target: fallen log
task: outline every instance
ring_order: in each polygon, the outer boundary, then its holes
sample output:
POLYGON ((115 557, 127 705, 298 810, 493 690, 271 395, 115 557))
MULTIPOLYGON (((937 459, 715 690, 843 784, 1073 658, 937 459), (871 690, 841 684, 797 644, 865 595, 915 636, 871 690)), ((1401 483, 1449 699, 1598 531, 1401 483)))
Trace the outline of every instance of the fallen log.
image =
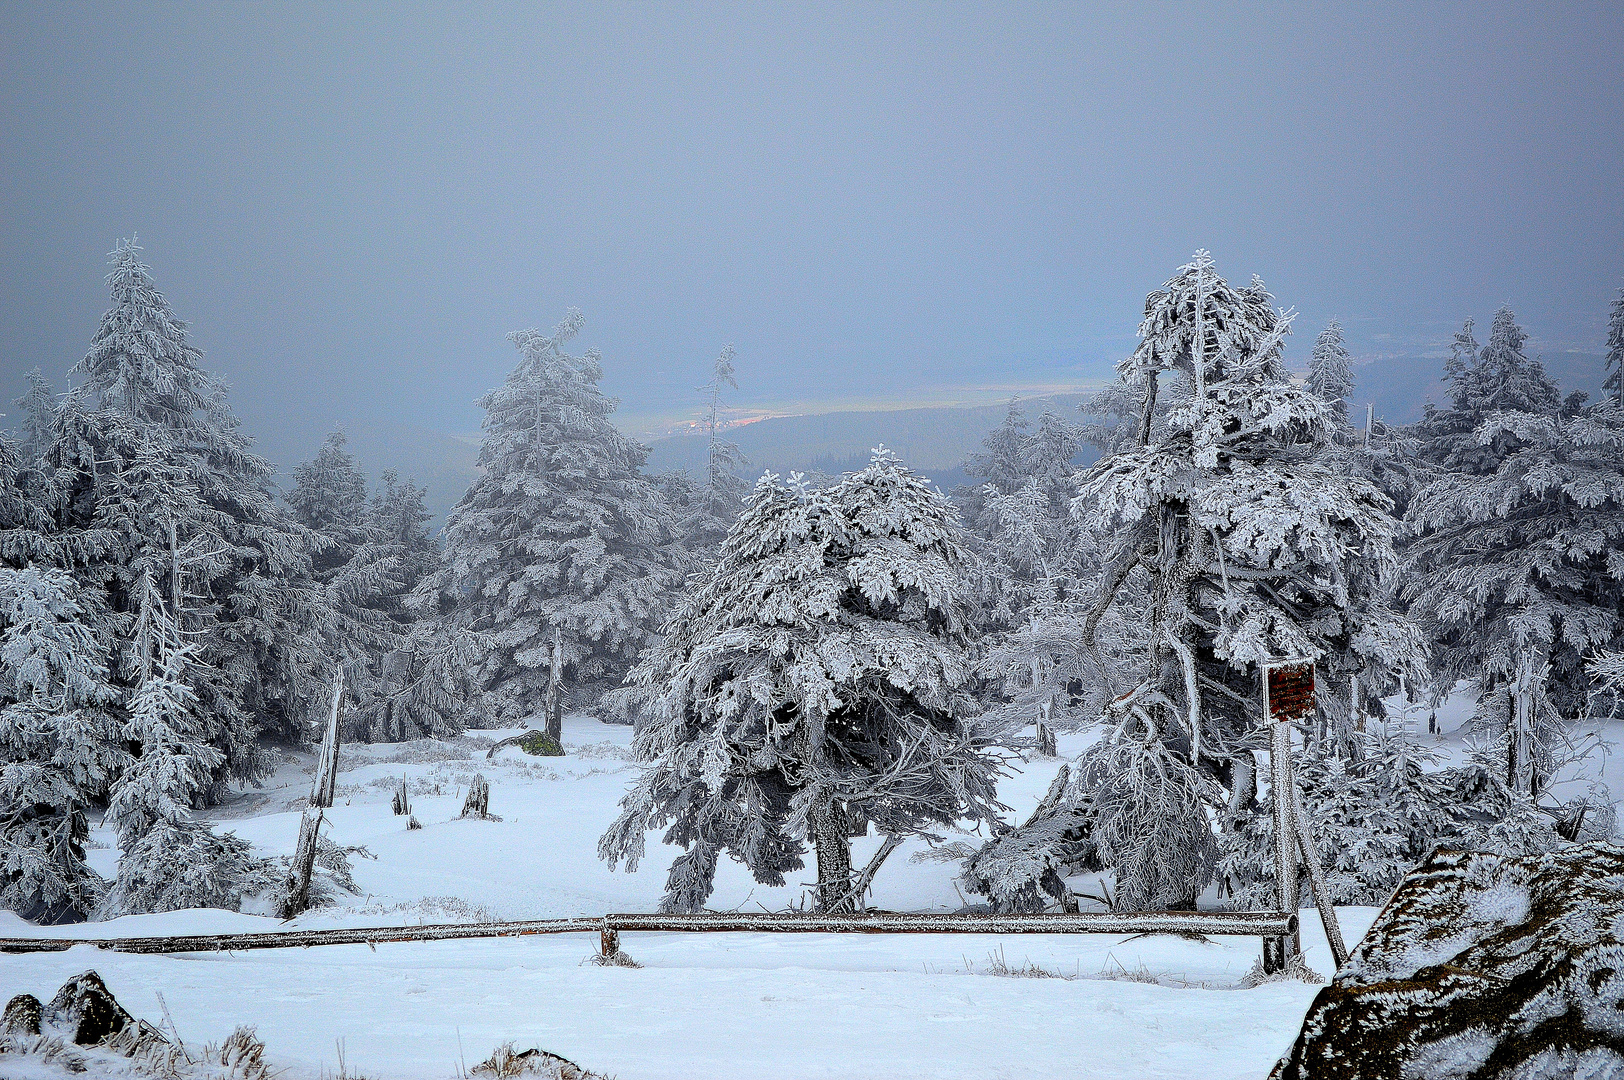
POLYGON ((599 917, 488 923, 382 927, 332 928, 284 932, 102 939, 38 938, 0 938, 0 953, 55 952, 84 944, 111 951, 157 954, 468 939, 593 932, 606 936, 620 932, 910 933, 1195 934, 1226 936, 1276 936, 1296 932, 1296 913, 1252 912, 1150 912, 1144 913, 981 914, 879 913, 843 915, 786 915, 767 913, 615 914, 599 917))

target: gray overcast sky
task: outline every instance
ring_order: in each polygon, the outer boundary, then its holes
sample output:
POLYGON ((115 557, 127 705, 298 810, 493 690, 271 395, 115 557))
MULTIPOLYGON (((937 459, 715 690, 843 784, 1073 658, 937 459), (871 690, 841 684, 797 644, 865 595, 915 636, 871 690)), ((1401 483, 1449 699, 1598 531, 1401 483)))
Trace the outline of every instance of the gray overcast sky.
POLYGON ((1324 319, 1342 316, 1356 352, 1424 355, 1462 320, 1510 301, 1543 348, 1600 351, 1607 305, 1624 281, 1624 18, 1620 5, 982 5, 452 5, 38 4, 0 6, 0 387, 8 400, 35 363, 56 378, 83 353, 105 304, 104 257, 116 237, 138 231, 157 278, 258 435, 389 417, 446 432, 477 428, 473 397, 501 380, 513 357, 503 335, 579 307, 628 414, 683 414, 721 344, 737 345, 744 403, 896 400, 944 386, 1047 385, 1102 375, 1130 346, 1144 296, 1202 245, 1237 279, 1257 273, 1301 316, 1292 352, 1301 358, 1324 319))

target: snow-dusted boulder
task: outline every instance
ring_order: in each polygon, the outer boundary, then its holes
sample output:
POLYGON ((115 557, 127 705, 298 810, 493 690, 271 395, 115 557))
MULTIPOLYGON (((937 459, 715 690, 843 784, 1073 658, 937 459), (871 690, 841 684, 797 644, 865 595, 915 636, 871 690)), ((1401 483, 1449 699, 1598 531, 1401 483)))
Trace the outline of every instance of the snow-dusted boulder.
POLYGON ((1559 1077, 1624 1076, 1624 848, 1592 842, 1521 859, 1479 852, 1438 852, 1405 879, 1347 963, 1313 1002, 1295 1045, 1274 1072, 1278 1080, 1333 1076, 1346 1080, 1411 1077, 1432 1080, 1554 1080, 1559 1077))

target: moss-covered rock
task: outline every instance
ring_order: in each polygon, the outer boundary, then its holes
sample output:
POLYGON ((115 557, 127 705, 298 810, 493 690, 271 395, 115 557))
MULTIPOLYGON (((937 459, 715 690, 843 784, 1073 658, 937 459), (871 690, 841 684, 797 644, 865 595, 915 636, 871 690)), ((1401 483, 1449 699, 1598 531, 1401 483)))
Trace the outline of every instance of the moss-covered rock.
POLYGON ((519 748, 529 754, 536 756, 564 756, 565 752, 560 743, 541 730, 534 730, 522 737, 518 743, 519 748))

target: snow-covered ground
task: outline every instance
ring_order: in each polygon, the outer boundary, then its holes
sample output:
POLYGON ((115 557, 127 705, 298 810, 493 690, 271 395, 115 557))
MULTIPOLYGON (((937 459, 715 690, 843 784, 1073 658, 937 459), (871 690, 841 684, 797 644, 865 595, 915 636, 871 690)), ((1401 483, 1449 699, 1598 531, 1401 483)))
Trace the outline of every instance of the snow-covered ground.
MULTIPOLYGON (((454 1077, 505 1041, 536 1045, 621 1079, 768 1075, 780 1078, 893 1077, 1262 1077, 1290 1043, 1318 986, 1297 982, 1237 988, 1259 953, 1258 940, 1078 936, 627 934, 622 946, 642 968, 601 968, 583 963, 597 945, 590 935, 145 957, 90 950, 0 958, 0 993, 50 993, 71 975, 94 967, 133 1013, 157 1020, 161 990, 181 1035, 190 1042, 218 1041, 238 1023, 253 1023, 288 1080, 335 1074, 340 1044, 349 1071, 375 1079, 454 1077), (1036 965, 1061 978, 1017 978, 992 973, 999 960, 1010 969, 1036 965)), ((472 741, 345 747, 331 837, 375 855, 354 860, 362 897, 297 919, 295 927, 535 918, 653 910, 674 851, 650 837, 649 858, 637 874, 611 873, 596 858, 596 843, 629 779, 629 729, 574 715, 565 721, 565 758, 533 758, 509 748, 489 762, 472 741), (503 821, 455 820, 475 770, 491 780, 491 811, 503 821), (410 779, 419 832, 391 813, 390 792, 401 775, 410 779)), ((213 817, 267 854, 291 852, 310 781, 304 760, 286 764, 264 790, 248 792, 213 817)), ((0 912, 0 935, 122 936, 286 928, 262 915, 194 910, 62 928, 37 928, 0 912)), ((892 910, 955 910, 965 902, 953 884, 957 864, 910 860, 923 846, 911 843, 893 855, 877 879, 872 904, 892 910)), ((781 909, 804 899, 807 880, 766 890, 731 862, 719 871, 714 908, 781 909)), ((1000 796, 1022 817, 1038 803, 1059 763, 1037 760, 1003 783, 1000 796)), ((1309 966, 1328 973, 1330 956, 1312 911, 1303 912, 1309 966)), ((1375 909, 1341 909, 1345 936, 1358 940, 1375 909)), ((93 851, 100 872, 112 874, 111 846, 93 851)), ((1084 742, 1062 739, 1062 754, 1076 754, 1084 742)), ((859 860, 878 842, 858 841, 859 860)))

